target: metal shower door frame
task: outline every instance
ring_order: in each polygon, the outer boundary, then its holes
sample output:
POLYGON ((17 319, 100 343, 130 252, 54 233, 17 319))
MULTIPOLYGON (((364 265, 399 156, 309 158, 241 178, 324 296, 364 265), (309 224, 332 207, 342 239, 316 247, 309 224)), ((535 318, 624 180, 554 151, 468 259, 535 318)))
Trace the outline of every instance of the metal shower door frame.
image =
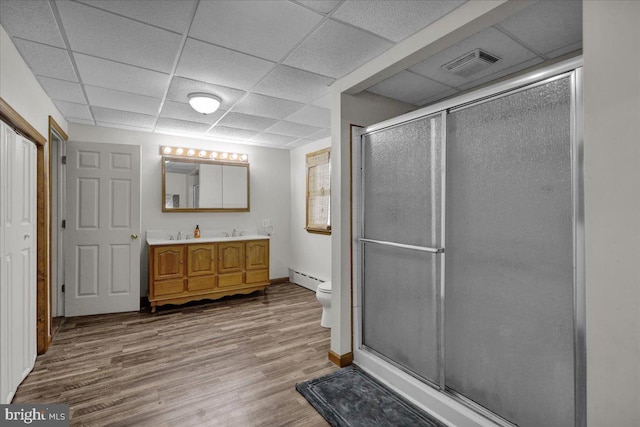
POLYGON ((579 56, 524 75, 495 84, 367 127, 354 129, 352 139, 356 143, 352 151, 360 156, 355 163, 361 168, 357 180, 359 195, 354 201, 357 205, 359 227, 353 227, 359 235, 353 237, 354 257, 354 282, 357 297, 354 301, 360 309, 354 311, 354 352, 357 364, 359 352, 372 354, 412 377, 417 378, 428 386, 461 403, 500 425, 514 426, 498 415, 471 401, 446 389, 444 370, 444 322, 446 242, 445 228, 446 214, 446 117, 451 110, 458 110, 569 76, 571 84, 570 118, 571 152, 571 176, 573 219, 573 266, 574 320, 574 368, 575 418, 576 426, 586 427, 586 318, 585 269, 584 172, 583 155, 584 149, 583 126, 582 57, 579 56), (436 294, 438 311, 437 316, 439 356, 439 384, 432 383, 363 345, 364 243, 378 243, 364 237, 364 193, 363 136, 438 114, 442 115, 441 216, 441 247, 426 250, 440 256, 440 281, 436 294))

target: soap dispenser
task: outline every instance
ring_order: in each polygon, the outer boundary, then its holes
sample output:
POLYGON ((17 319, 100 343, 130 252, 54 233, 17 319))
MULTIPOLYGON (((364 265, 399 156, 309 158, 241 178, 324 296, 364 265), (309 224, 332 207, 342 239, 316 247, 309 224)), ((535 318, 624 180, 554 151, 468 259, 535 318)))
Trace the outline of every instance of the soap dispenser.
POLYGON ((199 238, 201 237, 199 225, 196 225, 195 229, 194 230, 194 238, 199 238))

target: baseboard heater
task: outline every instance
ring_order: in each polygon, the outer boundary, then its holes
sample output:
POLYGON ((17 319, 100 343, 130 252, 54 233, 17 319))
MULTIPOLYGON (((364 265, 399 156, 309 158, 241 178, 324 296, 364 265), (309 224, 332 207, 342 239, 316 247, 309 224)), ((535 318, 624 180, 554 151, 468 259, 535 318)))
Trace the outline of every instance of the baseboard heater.
POLYGON ((326 281, 305 273, 289 268, 289 282, 297 284, 311 290, 315 292, 319 284, 326 281))

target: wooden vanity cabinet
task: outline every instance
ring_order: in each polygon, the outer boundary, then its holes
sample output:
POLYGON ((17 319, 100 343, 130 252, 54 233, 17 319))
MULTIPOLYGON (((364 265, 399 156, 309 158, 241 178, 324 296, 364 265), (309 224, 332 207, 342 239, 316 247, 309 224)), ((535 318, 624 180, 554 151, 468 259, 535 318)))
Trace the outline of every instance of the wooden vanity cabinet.
POLYGON ((252 240, 212 243, 183 243, 167 245, 149 245, 149 290, 148 295, 153 313, 158 305, 169 304, 179 304, 202 299, 215 299, 239 293, 245 294, 264 289, 269 285, 269 240, 252 240))

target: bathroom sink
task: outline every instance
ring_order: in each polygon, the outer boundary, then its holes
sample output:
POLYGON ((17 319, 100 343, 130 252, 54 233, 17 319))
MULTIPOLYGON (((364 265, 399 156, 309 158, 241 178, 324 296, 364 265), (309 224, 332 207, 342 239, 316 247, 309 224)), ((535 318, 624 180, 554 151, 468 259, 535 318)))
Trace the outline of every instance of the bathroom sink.
POLYGON ((181 244, 192 243, 207 243, 220 242, 233 241, 256 240, 260 240, 269 239, 270 236, 253 234, 252 235, 234 236, 213 236, 203 237, 196 239, 192 238, 179 240, 163 238, 148 238, 147 243, 152 246, 155 245, 181 244))

